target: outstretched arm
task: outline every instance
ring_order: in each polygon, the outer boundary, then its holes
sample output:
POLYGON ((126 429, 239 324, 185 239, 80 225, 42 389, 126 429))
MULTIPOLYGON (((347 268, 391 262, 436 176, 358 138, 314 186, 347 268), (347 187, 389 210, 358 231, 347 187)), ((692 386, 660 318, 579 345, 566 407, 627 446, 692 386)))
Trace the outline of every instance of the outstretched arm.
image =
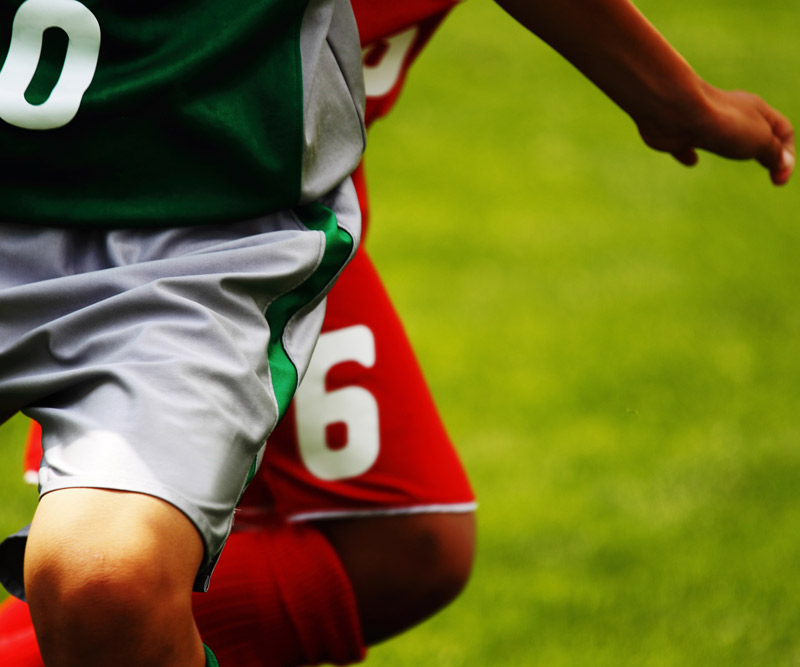
POLYGON ((634 120, 645 143, 654 149, 670 153, 683 164, 692 165, 698 161, 696 149, 707 150, 727 158, 756 160, 769 171, 773 184, 782 185, 789 181, 795 162, 794 132, 790 121, 755 95, 740 91, 725 91, 712 86, 699 77, 684 59, 628 0, 496 0, 500 5, 519 22, 550 45, 589 78, 634 120))

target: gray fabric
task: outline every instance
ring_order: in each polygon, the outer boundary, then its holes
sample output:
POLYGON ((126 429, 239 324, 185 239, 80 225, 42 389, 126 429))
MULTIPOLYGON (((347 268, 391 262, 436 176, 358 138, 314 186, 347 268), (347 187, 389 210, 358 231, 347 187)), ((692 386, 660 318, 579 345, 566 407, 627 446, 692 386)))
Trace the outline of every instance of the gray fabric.
POLYGON ((330 189, 332 180, 336 182, 357 167, 367 139, 363 127, 365 97, 361 54, 358 41, 352 37, 358 33, 349 0, 311 0, 305 14, 301 34, 304 104, 305 110, 303 166, 301 201, 306 202, 313 201, 330 189))
MULTIPOLYGON (((39 480, 42 494, 69 487, 119 489, 153 495, 173 504, 191 519, 203 537, 207 555, 197 581, 202 589, 228 534, 235 505, 242 492, 252 464, 277 419, 278 411, 266 352, 271 332, 264 314, 275 300, 297 288, 315 274, 327 245, 324 233, 307 229, 291 211, 249 221, 200 228, 112 230, 41 228, 0 223, 0 413, 20 409, 43 425, 45 454, 39 480)), ((283 332, 284 347, 301 375, 307 366, 322 321, 323 293, 306 302, 283 332)), ((358 241, 359 212, 350 180, 323 201, 336 212, 337 221, 358 241)))

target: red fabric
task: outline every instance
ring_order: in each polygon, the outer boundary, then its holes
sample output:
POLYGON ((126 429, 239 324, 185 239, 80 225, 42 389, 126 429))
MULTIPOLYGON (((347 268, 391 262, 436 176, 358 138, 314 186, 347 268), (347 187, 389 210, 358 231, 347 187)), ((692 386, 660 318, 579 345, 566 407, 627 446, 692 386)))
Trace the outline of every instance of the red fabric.
POLYGON ((9 598, 0 605, 0 665, 12 667, 43 667, 27 605, 16 598, 9 598))
MULTIPOLYGON (((421 3, 399 2, 392 6, 393 11, 385 11, 378 16, 380 22, 374 26, 369 26, 362 33, 362 42, 365 84, 367 94, 365 120, 368 127, 376 120, 386 115, 395 104, 405 83, 408 71, 441 22, 455 3, 441 0, 437 2, 425 2, 431 13, 420 15, 415 21, 411 14, 403 11, 406 6, 415 7, 421 3)), ((370 20, 356 13, 359 26, 370 20)), ((358 3, 354 1, 354 7, 358 13, 358 3)))
POLYGON ((362 46, 395 34, 401 31, 430 18, 445 13, 458 4, 460 0, 405 0, 401 2, 388 3, 383 0, 352 0, 352 5, 358 25, 362 46))
POLYGON ((310 526, 283 524, 274 520, 258 530, 234 533, 229 539, 216 570, 209 593, 194 595, 194 612, 203 640, 214 652, 222 667, 288 667, 323 664, 345 665, 362 661, 366 654, 352 588, 335 552, 324 537, 310 526))
POLYGON ((466 475, 439 416, 406 335, 371 262, 364 252, 360 250, 330 295, 322 336, 312 366, 323 365, 324 381, 314 379, 311 369, 304 381, 304 391, 316 380, 322 399, 308 401, 305 414, 300 395, 269 440, 262 468, 243 498, 241 519, 255 519, 260 514, 276 511, 283 519, 302 519, 326 514, 395 511, 474 502, 474 496, 466 475), (311 435, 324 440, 331 466, 351 455, 347 448, 357 449, 365 446, 356 429, 361 412, 350 409, 347 404, 325 407, 327 401, 333 401, 339 391, 353 390, 366 393, 361 399, 374 402, 378 423, 377 439, 367 444, 374 449, 375 458, 368 470, 334 479, 322 478, 299 443, 298 419, 308 425, 311 412, 325 412, 311 429, 311 435), (336 345, 339 363, 323 362, 320 357, 327 336, 345 334, 336 345), (370 356, 360 348, 367 343, 373 347, 374 361, 370 366, 359 363, 370 356), (349 429, 341 428, 350 417, 349 429))
POLYGON ((26 474, 31 473, 38 474, 42 454, 41 437, 41 426, 36 422, 32 422, 29 429, 26 445, 24 460, 24 470, 26 474))
POLYGON ((441 22, 460 0, 406 0, 388 3, 383 0, 351 0, 359 30, 363 52, 364 72, 367 93, 365 121, 368 127, 376 120, 386 115, 394 105, 404 85, 408 71, 441 22), (376 90, 374 79, 377 75, 384 81, 376 90))

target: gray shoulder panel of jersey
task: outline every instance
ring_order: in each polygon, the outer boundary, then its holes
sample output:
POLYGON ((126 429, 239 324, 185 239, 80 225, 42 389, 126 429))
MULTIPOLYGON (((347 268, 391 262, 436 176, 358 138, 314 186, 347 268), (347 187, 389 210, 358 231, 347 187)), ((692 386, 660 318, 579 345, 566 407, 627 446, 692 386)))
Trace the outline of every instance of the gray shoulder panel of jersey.
POLYGON ((356 23, 349 0, 310 0, 303 21, 300 44, 302 57, 304 108, 304 144, 301 196, 301 203, 313 202, 329 190, 332 182, 340 182, 356 168, 364 149, 366 140, 364 128, 364 89, 361 54, 356 23))

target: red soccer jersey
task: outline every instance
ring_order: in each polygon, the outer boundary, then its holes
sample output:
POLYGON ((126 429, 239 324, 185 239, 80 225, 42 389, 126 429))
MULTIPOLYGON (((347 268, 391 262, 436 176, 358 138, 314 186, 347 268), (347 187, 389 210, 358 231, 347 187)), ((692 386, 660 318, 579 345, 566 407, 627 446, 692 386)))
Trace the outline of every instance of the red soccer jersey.
MULTIPOLYGON (((405 83, 408 71, 422 50, 446 16, 461 0, 408 0, 404 2, 388 3, 377 0, 351 0, 359 29, 362 48, 364 76, 366 92, 366 123, 368 128, 375 121, 387 115, 396 102, 405 83)), ((369 220, 368 199, 362 164, 353 175, 362 209, 364 234, 366 234, 369 220)))
POLYGON ((459 0, 407 0, 403 2, 387 3, 374 0, 353 0, 352 4, 358 25, 361 38, 367 99, 366 121, 368 126, 377 119, 386 115, 394 104, 405 82, 407 72, 444 18, 459 0))

